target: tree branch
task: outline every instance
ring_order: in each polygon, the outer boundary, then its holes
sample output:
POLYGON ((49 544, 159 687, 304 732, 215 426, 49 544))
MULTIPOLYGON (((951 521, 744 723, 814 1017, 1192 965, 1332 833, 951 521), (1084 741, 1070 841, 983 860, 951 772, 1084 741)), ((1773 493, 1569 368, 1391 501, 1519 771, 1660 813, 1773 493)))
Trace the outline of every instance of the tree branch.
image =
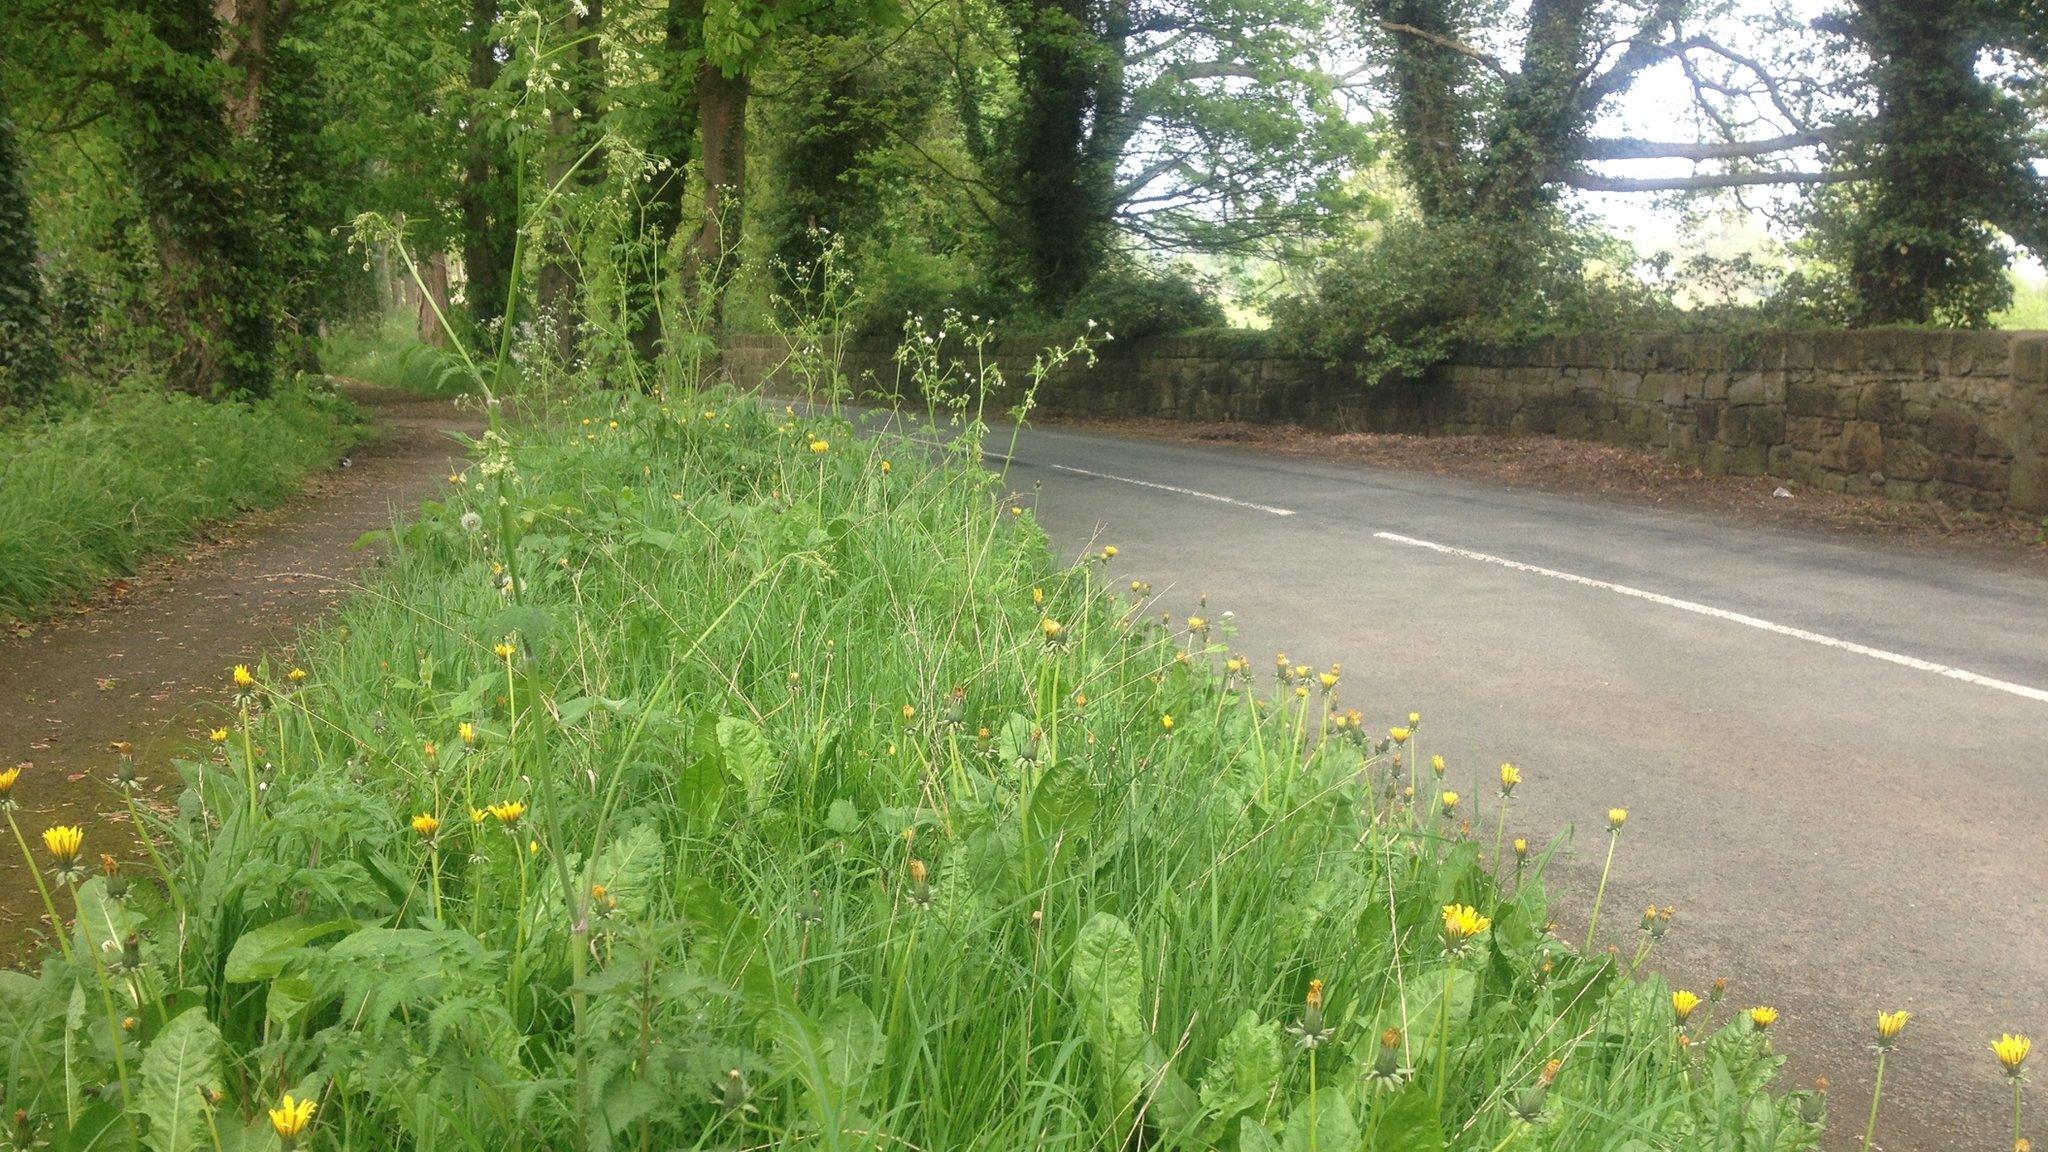
POLYGON ((1410 36, 1469 58, 1481 63, 1503 79, 1511 73, 1498 58, 1466 43, 1409 24, 1382 20, 1378 24, 1382 30, 1402 35, 1410 36))
POLYGON ((1564 184, 1581 190, 1615 192, 1647 192, 1704 190, 1766 185, 1826 185, 1863 179, 1866 174, 1860 171, 1796 172, 1761 172, 1702 174, 1665 178, 1635 178, 1617 177, 1581 170, 1572 170, 1562 177, 1564 184))
POLYGON ((1588 140, 1584 150, 1584 158, 1594 160, 1622 160, 1672 158, 1696 161, 1752 158, 1771 155, 1799 148, 1814 147, 1837 142, 1847 134, 1842 128, 1834 127, 1817 131, 1792 133, 1759 140, 1723 142, 1665 142, 1626 137, 1588 140))

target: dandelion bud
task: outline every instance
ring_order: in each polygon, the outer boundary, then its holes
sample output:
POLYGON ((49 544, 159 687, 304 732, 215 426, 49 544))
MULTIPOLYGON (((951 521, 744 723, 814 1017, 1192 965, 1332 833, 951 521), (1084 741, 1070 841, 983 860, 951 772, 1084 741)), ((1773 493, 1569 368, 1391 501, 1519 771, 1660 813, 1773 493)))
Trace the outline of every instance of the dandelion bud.
POLYGON ((1728 983, 1727 978, 1717 978, 1713 983, 1710 993, 1710 1002, 1717 1003, 1725 997, 1728 983))
POLYGON ((1529 849, 1528 841, 1524 838, 1518 837, 1513 842, 1513 850, 1519 864, 1526 859, 1529 849))
POLYGON ((1504 763, 1500 766, 1499 775, 1502 796, 1506 797, 1511 795, 1513 791, 1522 781, 1520 770, 1510 763, 1504 763))
POLYGON ((1608 819, 1610 830, 1618 832, 1626 822, 1629 814, 1625 808, 1616 807, 1608 810, 1608 819))
POLYGON ((1889 1012, 1880 1012, 1877 1021, 1877 1045, 1880 1050, 1888 1051, 1895 1047, 1898 1039, 1911 1016, 1911 1012, 1901 1010, 1889 1012))
POLYGON ((932 901, 932 896, 928 881, 928 868, 922 860, 914 857, 907 862, 911 881, 908 895, 910 900, 921 907, 929 907, 932 901))

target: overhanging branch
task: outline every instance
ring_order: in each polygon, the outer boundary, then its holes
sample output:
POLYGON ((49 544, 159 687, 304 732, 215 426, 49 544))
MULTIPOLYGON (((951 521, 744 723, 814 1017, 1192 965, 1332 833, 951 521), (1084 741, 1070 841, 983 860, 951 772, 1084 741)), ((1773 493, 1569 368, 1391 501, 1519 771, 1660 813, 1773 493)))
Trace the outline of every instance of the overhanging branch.
POLYGON ((1760 172, 1705 174, 1665 178, 1638 178, 1616 177, 1575 169, 1564 175, 1563 182, 1571 187, 1587 191, 1630 192, 1687 191, 1770 185, 1824 185, 1864 179, 1862 171, 1799 172, 1760 172))
POLYGON ((1378 25, 1384 31, 1412 37, 1467 57, 1484 65, 1497 75, 1504 78, 1510 75, 1509 69, 1496 57, 1476 47, 1443 35, 1426 30, 1411 24, 1382 20, 1378 25))
POLYGON ((1752 158, 1838 142, 1846 134, 1839 127, 1817 131, 1792 133, 1758 140, 1723 142, 1664 142, 1625 137, 1587 141, 1585 156, 1593 160, 1682 159, 1695 161, 1752 158))

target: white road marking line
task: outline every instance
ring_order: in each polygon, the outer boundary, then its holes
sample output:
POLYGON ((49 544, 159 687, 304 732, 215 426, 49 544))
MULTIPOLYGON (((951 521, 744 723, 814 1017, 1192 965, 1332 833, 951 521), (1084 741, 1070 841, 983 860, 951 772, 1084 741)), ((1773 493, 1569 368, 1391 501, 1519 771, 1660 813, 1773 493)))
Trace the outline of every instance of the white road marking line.
POLYGON ((1374 532, 1376 538, 1596 588, 1802 640, 2048 703, 2048 691, 2002 680, 1920 658, 1892 652, 1723 609, 1618 584, 1388 532, 1374 532))
POLYGON ((1292 516, 1297 514, 1292 510, 1241 500, 1226 496, 1192 489, 1093 471, 1061 464, 1049 464, 1052 469, 1085 476, 1115 481, 1214 501, 1280 516, 1292 516))

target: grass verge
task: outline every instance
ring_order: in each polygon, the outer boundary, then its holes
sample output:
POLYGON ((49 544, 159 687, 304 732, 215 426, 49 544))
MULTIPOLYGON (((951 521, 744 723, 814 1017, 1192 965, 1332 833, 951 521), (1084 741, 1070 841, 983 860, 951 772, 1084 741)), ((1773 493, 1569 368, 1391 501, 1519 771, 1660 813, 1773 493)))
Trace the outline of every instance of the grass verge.
POLYGON ((457 356, 447 350, 421 342, 414 317, 401 313, 388 313, 339 330, 324 343, 321 354, 321 369, 333 376, 357 380, 427 396, 455 396, 469 391, 470 379, 457 356))
POLYGON ((294 382, 261 402, 212 402, 152 388, 117 389, 90 403, 0 428, 0 593, 0 616, 24 616, 113 576, 131 572, 141 561, 189 536, 198 525, 280 500, 296 490, 305 472, 333 461, 361 435, 351 405, 318 386, 294 382))
POLYGON ((462 481, 394 534, 388 577, 305 643, 307 675, 256 669, 208 756, 175 767, 185 789, 173 813, 148 819, 147 860, 84 867, 89 852, 62 831, 34 850, 61 932, 38 974, 0 973, 9 1100, 29 1138, 68 1146, 401 1148, 1239 1149, 1800 1148, 1818 1138, 1819 1100, 1776 1093, 1768 1021, 1708 996, 1680 1022, 1669 989, 1639 972, 1662 933, 1652 914, 1624 952, 1581 954, 1546 931, 1545 851, 1511 841, 1513 781, 1487 803, 1438 791, 1420 724, 1345 710, 1340 672, 1289 668, 1271 698, 1257 693, 1221 619, 1164 622, 1117 573, 1113 551, 1060 570, 1035 522, 979 464, 974 436, 928 451, 724 396, 589 399, 561 425, 487 439, 462 481))

